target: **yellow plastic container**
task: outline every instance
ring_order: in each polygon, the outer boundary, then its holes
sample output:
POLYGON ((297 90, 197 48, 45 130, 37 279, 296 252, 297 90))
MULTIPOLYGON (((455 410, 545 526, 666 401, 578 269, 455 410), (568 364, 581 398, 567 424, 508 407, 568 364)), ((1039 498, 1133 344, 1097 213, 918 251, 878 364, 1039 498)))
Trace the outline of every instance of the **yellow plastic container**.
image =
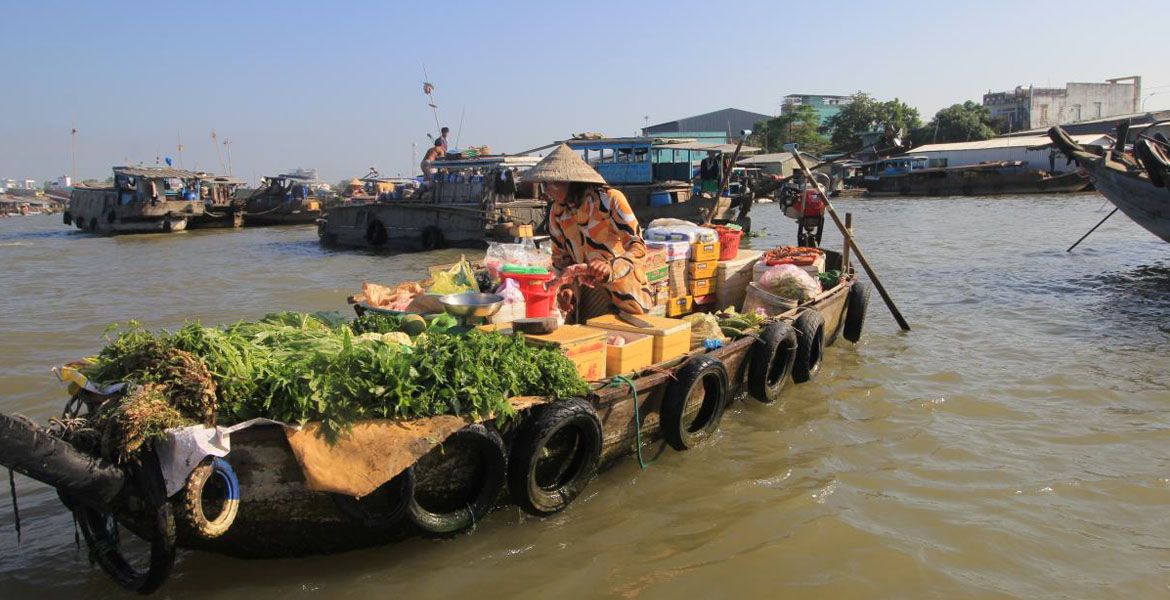
POLYGON ((711 278, 715 276, 719 263, 716 261, 701 261, 699 262, 690 262, 687 269, 689 277, 694 280, 711 278))
MULTIPOLYGON (((659 364, 676 358, 690 351, 691 323, 685 320, 649 315, 636 315, 637 319, 645 322, 650 327, 640 327, 619 319, 616 315, 604 315, 588 320, 587 325, 604 329, 645 334, 653 337, 653 364, 659 364)), ((687 296, 686 301, 689 306, 690 300, 687 296)))
POLYGON ((693 262, 718 261, 720 249, 719 242, 699 242, 691 245, 691 253, 689 260, 693 262))
POLYGON ((688 288, 691 296, 703 296, 714 293, 715 278, 707 278, 705 279, 696 279, 689 282, 688 288))
POLYGON ((606 351, 606 375, 610 377, 621 374, 627 374, 650 366, 653 362, 653 335, 613 330, 609 332, 608 336, 619 336, 625 341, 624 345, 612 345, 607 342, 606 351))
POLYGON ((525 342, 534 345, 556 347, 575 364, 581 377, 587 381, 596 381, 606 377, 606 330, 594 327, 575 325, 564 325, 551 333, 540 335, 525 335, 525 342))

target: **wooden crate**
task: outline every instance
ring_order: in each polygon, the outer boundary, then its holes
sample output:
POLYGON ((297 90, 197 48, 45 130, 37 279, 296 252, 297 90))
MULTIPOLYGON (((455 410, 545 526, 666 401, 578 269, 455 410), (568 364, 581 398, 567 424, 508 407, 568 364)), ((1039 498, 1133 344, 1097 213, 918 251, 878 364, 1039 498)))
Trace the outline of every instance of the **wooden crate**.
POLYGON ((662 266, 646 270, 646 275, 648 283, 653 284, 666 281, 669 275, 669 268, 665 263, 662 266))
POLYGON ((711 294, 715 291, 714 282, 715 282, 714 278, 708 278, 704 279, 695 279, 690 281, 688 285, 688 291, 691 296, 703 296, 711 294))
POLYGON ((673 317, 682 316, 688 314, 692 311, 692 296, 688 295, 673 297, 668 301, 666 313, 668 317, 673 317))
POLYGON ((628 374, 649 366, 653 363, 653 335, 613 330, 609 332, 608 336, 618 336, 625 340, 625 344, 621 346, 606 344, 606 376, 610 377, 621 374, 628 374))
POLYGON ((717 261, 719 256, 720 248, 719 242, 699 242, 691 245, 691 250, 689 260, 692 262, 717 261))
POLYGON ((717 261, 700 261, 689 263, 687 268, 689 279, 706 279, 715 277, 718 265, 721 264, 717 261))
POLYGON ((653 336, 654 344, 653 363, 657 364, 671 360, 690 351, 690 343, 691 323, 684 320, 647 315, 637 315, 637 318, 648 323, 650 327, 645 328, 636 326, 619 319, 616 315, 605 315, 588 320, 587 325, 604 329, 646 334, 653 336))
POLYGON ((563 325, 550 334, 536 335, 526 335, 525 340, 528 344, 556 347, 576 365, 579 375, 588 382, 604 379, 606 371, 606 330, 595 327, 576 325, 563 325))
POLYGON ((753 281, 753 269, 763 252, 741 249, 737 257, 731 260, 719 262, 716 270, 715 281, 715 293, 717 297, 717 308, 724 309, 733 305, 737 310, 742 307, 748 284, 753 281))

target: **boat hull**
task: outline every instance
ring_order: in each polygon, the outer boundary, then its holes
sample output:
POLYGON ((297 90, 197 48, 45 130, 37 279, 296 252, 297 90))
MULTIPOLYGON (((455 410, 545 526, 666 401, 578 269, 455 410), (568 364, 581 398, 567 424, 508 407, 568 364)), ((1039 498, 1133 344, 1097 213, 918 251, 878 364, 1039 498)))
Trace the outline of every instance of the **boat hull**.
POLYGON ((1170 242, 1170 188, 1160 188, 1153 186, 1147 178, 1131 173, 1099 164, 1095 161, 1085 161, 1085 166, 1094 182, 1097 190, 1123 213, 1139 225, 1164 241, 1170 242))
POLYGON ((1074 172, 1051 176, 1039 172, 1025 173, 1005 173, 970 171, 978 175, 973 177, 954 176, 958 173, 936 178, 917 175, 913 172, 893 177, 883 177, 876 180, 866 180, 863 184, 870 196, 975 196, 1013 194, 1072 193, 1086 191, 1093 183, 1082 174, 1074 172))

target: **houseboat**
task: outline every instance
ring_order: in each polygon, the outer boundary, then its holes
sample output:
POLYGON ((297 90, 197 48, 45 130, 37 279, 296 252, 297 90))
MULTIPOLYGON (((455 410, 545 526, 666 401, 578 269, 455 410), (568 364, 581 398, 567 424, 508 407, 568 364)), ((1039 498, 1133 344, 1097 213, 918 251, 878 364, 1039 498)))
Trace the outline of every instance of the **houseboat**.
POLYGON ((263 178, 260 187, 245 199, 245 209, 244 224, 248 226, 310 224, 314 223, 321 215, 321 200, 316 193, 325 184, 306 175, 288 173, 263 178))
POLYGON ((204 211, 204 203, 199 197, 201 174, 168 167, 113 167, 114 180, 112 185, 77 185, 73 187, 68 208, 63 217, 65 225, 73 224, 84 232, 114 234, 125 233, 170 232, 185 230, 192 219, 201 216, 204 211))
POLYGON ((1085 191, 1093 184, 1082 171, 1053 174, 1045 171, 1029 168, 1024 161, 1003 161, 952 167, 920 168, 913 163, 926 163, 925 158, 906 161, 909 168, 900 168, 892 165, 902 160, 896 158, 881 162, 890 162, 891 166, 878 170, 880 174, 865 176, 860 182, 870 196, 950 196, 954 195, 975 196, 1001 194, 1068 193, 1085 191))
POLYGON ((544 228, 547 217, 547 203, 539 198, 537 186, 523 183, 523 171, 535 165, 541 159, 527 156, 482 156, 473 158, 439 159, 432 164, 439 170, 431 180, 418 187, 400 180, 390 193, 362 197, 330 208, 319 222, 319 236, 323 244, 330 245, 418 250, 429 250, 447 246, 480 246, 493 237, 511 238, 513 227, 529 224, 537 233, 544 228))

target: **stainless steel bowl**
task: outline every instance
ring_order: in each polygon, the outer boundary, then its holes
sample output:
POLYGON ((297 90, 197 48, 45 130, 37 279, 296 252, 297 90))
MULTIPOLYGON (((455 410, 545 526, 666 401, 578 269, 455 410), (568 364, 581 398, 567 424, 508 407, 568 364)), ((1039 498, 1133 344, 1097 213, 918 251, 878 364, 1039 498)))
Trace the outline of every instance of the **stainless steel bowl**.
POLYGON ((470 317, 479 318, 489 317, 497 313, 504 301, 504 297, 497 294, 466 292, 462 293, 443 295, 439 300, 449 314, 454 316, 466 318, 470 317))

